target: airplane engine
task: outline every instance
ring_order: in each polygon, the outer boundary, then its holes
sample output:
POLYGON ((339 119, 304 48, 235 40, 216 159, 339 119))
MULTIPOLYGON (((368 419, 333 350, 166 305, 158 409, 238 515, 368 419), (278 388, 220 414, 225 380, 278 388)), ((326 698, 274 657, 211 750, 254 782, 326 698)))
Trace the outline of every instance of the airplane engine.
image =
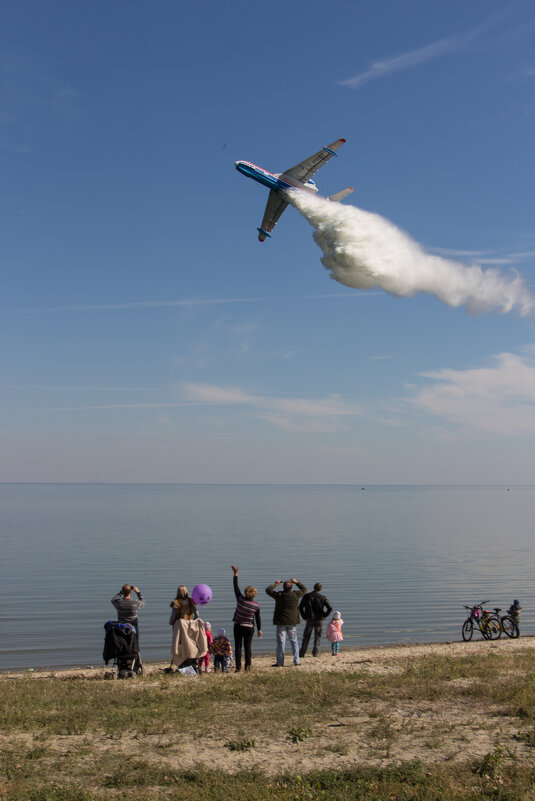
POLYGON ((319 191, 315 183, 312 179, 309 179, 305 184, 306 187, 310 190, 317 192, 319 191))

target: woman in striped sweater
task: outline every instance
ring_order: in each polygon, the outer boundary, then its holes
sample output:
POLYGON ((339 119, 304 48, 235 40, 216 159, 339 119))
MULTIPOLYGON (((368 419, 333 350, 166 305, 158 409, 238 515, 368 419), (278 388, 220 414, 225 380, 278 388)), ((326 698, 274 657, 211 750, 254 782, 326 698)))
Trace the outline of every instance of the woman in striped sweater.
POLYGON ((258 591, 252 586, 246 586, 243 595, 238 585, 238 567, 232 565, 234 591, 237 599, 237 603, 233 619, 234 625, 235 651, 235 669, 238 673, 241 669, 242 642, 245 653, 245 670, 249 670, 251 666, 251 648, 255 622, 256 622, 258 637, 262 637, 260 613, 259 604, 254 600, 258 591))

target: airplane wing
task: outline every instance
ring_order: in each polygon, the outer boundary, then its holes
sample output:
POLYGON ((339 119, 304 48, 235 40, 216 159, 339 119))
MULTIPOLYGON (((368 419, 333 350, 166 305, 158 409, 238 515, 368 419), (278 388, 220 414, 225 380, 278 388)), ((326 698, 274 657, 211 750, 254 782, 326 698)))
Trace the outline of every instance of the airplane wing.
POLYGON ((281 215, 288 205, 288 202, 283 199, 278 193, 273 190, 271 190, 269 194, 264 215, 261 226, 259 229, 259 240, 264 241, 266 237, 273 230, 281 215))
POLYGON ((346 140, 342 138, 337 140, 329 145, 324 147, 312 156, 286 171, 279 177, 282 179, 289 177, 296 179, 304 183, 312 177, 332 156, 336 155, 336 151, 344 144, 346 140))

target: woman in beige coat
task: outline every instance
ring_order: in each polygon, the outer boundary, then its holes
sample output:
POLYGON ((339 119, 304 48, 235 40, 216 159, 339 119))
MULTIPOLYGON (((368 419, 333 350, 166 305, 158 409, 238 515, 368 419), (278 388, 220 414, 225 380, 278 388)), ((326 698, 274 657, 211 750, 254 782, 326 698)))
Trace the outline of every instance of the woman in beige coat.
MULTIPOLYGON (((169 624, 173 626, 172 644, 171 653, 171 664, 179 665, 185 657, 184 652, 185 644, 180 636, 181 630, 180 621, 190 621, 199 619, 195 603, 189 596, 187 589, 184 585, 180 585, 177 590, 176 598, 171 602, 170 606, 172 611, 169 620, 169 624)), ((207 648, 206 637, 204 633, 204 624, 200 621, 202 629, 201 635, 203 639, 201 645, 205 645, 204 654, 207 648)), ((197 628, 196 626, 195 633, 198 633, 197 628)))

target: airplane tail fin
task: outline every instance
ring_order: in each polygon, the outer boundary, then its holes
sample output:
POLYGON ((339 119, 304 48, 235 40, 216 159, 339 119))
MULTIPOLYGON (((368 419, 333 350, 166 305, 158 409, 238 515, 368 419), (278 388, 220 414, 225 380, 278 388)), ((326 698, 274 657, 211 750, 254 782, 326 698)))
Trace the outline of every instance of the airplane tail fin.
POLYGON ((349 187, 340 191, 328 197, 328 200, 339 202, 342 200, 355 190, 353 187, 349 187))

